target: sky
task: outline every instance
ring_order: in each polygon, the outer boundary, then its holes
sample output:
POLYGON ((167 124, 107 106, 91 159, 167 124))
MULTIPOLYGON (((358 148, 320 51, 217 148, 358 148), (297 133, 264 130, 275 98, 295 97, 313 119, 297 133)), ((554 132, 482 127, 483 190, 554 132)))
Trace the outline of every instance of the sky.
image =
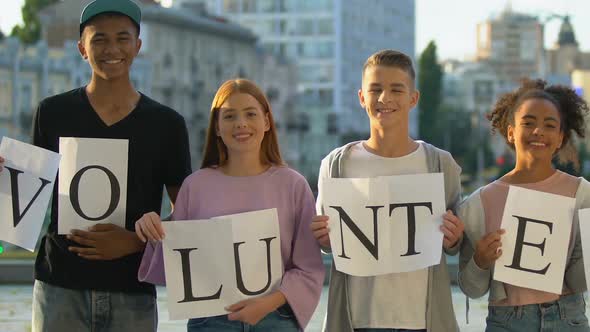
MULTIPOLYGON (((570 14, 578 42, 582 50, 590 51, 590 39, 581 32, 590 32, 590 20, 588 16, 590 12, 590 0, 485 0, 480 1, 468 0, 416 0, 416 56, 422 52, 430 40, 435 40, 438 48, 438 54, 440 59, 452 58, 462 60, 475 55, 476 43, 476 25, 491 17, 496 16, 510 3, 514 11, 521 12, 545 18, 552 14, 570 14)), ((25 0, 0 0, 0 29, 7 35, 13 26, 21 22, 20 9, 25 0)), ((553 20, 545 25, 545 45, 548 49, 556 42, 561 20, 553 20)))
MULTIPOLYGON (((546 18, 551 14, 569 15, 581 50, 590 51, 590 39, 587 35, 590 30, 590 0, 474 0, 416 0, 416 55, 421 54, 431 39, 436 41, 439 58, 451 58, 463 60, 467 57, 475 55, 476 47, 476 28, 477 24, 498 15, 510 4, 514 11, 546 18)), ((551 48, 557 40, 561 20, 555 19, 545 24, 545 48, 551 48)))

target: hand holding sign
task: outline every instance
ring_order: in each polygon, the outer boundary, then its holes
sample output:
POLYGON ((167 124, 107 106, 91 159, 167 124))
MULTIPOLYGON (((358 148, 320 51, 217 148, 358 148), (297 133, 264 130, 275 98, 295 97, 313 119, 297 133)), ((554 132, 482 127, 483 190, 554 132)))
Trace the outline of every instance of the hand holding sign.
POLYGON ((165 236, 165 232, 162 226, 162 222, 160 216, 154 212, 150 212, 145 214, 135 223, 135 227, 136 233, 140 240, 145 243, 147 240, 154 241, 161 241, 165 236))
POLYGON ((479 240, 476 245, 476 250, 474 256, 474 260, 477 266, 482 269, 486 270, 490 268, 496 260, 500 257, 502 253, 501 246, 502 246, 501 239, 501 235, 505 233, 505 229, 501 229, 496 231, 488 233, 479 240))
POLYGON ((135 233, 127 230, 116 225, 110 224, 98 224, 89 228, 89 231, 77 230, 72 230, 72 234, 66 236, 69 239, 86 247, 71 246, 67 249, 76 254, 80 257, 91 260, 113 260, 142 250, 143 244, 138 238, 135 233))
POLYGON ((237 320, 252 325, 256 324, 270 313, 278 308, 282 304, 286 303, 286 299, 283 293, 277 291, 268 295, 256 298, 247 299, 227 307, 227 310, 231 312, 228 316, 228 321, 237 320))
POLYGON ((443 216, 443 224, 440 228, 444 235, 443 242, 443 248, 448 249, 454 247, 461 238, 463 234, 464 228, 464 224, 459 218, 455 216, 451 210, 447 210, 447 211, 443 216))
POLYGON ((33 251, 39 236, 52 191, 53 182, 56 176, 60 158, 60 154, 5 137, 0 144, 0 152, 3 156, 0 160, 0 169, 7 169, 0 173, 0 239, 33 251))
POLYGON ((312 232, 315 238, 318 242, 321 247, 330 249, 331 247, 329 235, 329 227, 328 225, 329 217, 325 215, 320 215, 313 217, 310 226, 312 232))
POLYGON ((446 233, 446 246, 451 247, 457 243, 462 235, 464 224, 452 214, 446 214, 446 222, 441 229, 445 212, 444 179, 442 172, 427 174, 388 176, 373 178, 333 178, 325 179, 322 196, 324 210, 330 218, 331 230, 327 236, 327 221, 316 217, 311 227, 317 240, 326 237, 323 244, 331 244, 336 269, 347 274, 358 276, 372 276, 384 274, 415 271, 440 263, 442 254, 443 240, 443 229, 446 233))
POLYGON ((510 185, 502 220, 501 228, 506 229, 506 234, 502 237, 503 253, 495 263, 493 279, 509 284, 557 294, 561 294, 562 290, 573 216, 575 207, 575 199, 569 197, 532 190, 510 185))
POLYGON ((277 209, 269 209, 219 217, 207 220, 176 221, 162 223, 167 235, 162 244, 166 282, 168 290, 168 306, 171 319, 207 317, 224 314, 228 311, 235 311, 230 318, 250 323, 257 322, 281 304, 275 298, 283 273, 283 267, 280 246, 280 234, 277 209))

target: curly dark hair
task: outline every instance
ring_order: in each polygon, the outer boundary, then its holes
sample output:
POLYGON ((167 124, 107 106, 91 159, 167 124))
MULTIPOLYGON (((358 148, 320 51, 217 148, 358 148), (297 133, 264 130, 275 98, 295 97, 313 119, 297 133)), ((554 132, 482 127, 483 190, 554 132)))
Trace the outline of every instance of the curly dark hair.
POLYGON ((589 112, 589 107, 586 101, 570 88, 562 85, 548 85, 546 81, 539 79, 534 80, 528 79, 523 79, 521 83, 520 87, 513 91, 502 95, 495 104, 492 110, 487 116, 491 122, 493 134, 497 131, 505 138, 507 144, 514 150, 514 144, 509 142, 507 136, 508 125, 514 125, 515 121, 514 114, 524 101, 531 99, 544 99, 552 103, 557 109, 561 118, 561 131, 563 135, 562 148, 569 143, 573 133, 582 138, 585 137, 585 118, 589 112))

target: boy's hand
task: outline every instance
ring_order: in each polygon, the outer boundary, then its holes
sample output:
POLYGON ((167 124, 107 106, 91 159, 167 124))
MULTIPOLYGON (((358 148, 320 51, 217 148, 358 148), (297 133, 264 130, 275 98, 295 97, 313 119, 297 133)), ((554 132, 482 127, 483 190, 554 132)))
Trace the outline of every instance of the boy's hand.
POLYGON ((477 242, 476 247, 476 251, 474 255, 474 260, 476 264, 479 268, 487 270, 491 267, 496 260, 500 257, 502 253, 501 246, 502 246, 501 239, 501 235, 505 233, 505 229, 501 229, 496 231, 489 233, 483 237, 477 242))
POLYGON ((0 158, 0 172, 2 172, 5 160, 1 155, 0 158))
POLYGON ((447 210, 447 211, 443 216, 443 224, 440 228, 444 235, 443 242, 443 246, 445 249, 449 249, 455 246, 458 241, 460 240, 463 235, 464 228, 464 224, 459 218, 455 216, 451 210, 447 210))
POLYGON ((110 224, 98 224, 91 227, 88 231, 76 230, 72 230, 71 234, 67 235, 68 239, 84 246, 84 247, 71 246, 67 249, 80 257, 91 260, 112 260, 138 252, 143 249, 143 244, 138 238, 135 233, 127 230, 116 225, 110 224))
POLYGON ((232 321, 236 320, 252 325, 256 324, 270 313, 286 302, 286 299, 280 291, 278 291, 268 295, 256 298, 247 299, 234 304, 225 309, 231 313, 228 316, 228 320, 232 321))
POLYGON ((160 216, 154 212, 150 212, 145 214, 135 223, 135 227, 136 233, 139 238, 142 242, 146 242, 146 240, 157 241, 161 241, 165 236, 165 234, 160 216))
POLYGON ((329 235, 329 229, 328 225, 329 217, 325 215, 320 215, 312 218, 312 221, 310 225, 312 233, 322 248, 331 248, 330 240, 329 235))

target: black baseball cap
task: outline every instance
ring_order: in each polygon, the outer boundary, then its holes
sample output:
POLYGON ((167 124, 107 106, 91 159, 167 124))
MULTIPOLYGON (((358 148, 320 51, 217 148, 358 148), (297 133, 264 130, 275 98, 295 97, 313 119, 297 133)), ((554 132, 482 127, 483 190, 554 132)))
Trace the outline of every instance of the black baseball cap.
POLYGON ((93 18, 98 15, 105 13, 118 13, 129 17, 139 30, 141 19, 141 11, 139 6, 132 0, 95 0, 90 3, 83 9, 80 19, 80 36, 86 24, 93 18))

